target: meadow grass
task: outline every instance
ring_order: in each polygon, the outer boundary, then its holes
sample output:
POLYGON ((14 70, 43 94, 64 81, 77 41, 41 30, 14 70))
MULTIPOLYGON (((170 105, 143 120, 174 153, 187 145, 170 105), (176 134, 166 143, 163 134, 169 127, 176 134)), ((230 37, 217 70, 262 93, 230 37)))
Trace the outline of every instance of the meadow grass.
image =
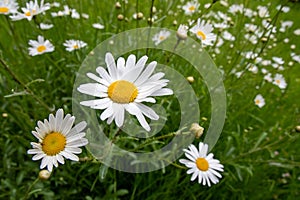
MULTIPOLYGON (((116 1, 88 1, 62 0, 59 7, 54 7, 30 21, 26 20, 12 21, 7 15, 0 15, 0 84, 0 114, 0 147, 1 151, 0 174, 1 179, 0 190, 0 199, 179 199, 297 199, 300 195, 300 159, 299 155, 300 137, 295 127, 300 124, 300 115, 299 104, 300 64, 290 56, 292 52, 300 56, 300 44, 299 35, 294 34, 295 29, 299 29, 300 3, 289 1, 250 1, 246 0, 234 1, 215 1, 210 8, 204 8, 205 4, 213 2, 206 0, 200 1, 199 13, 185 15, 181 7, 188 1, 168 1, 159 0, 147 1, 120 1, 121 8, 115 8, 116 1), (211 56, 216 65, 222 73, 226 91, 227 105, 226 121, 220 138, 212 151, 224 166, 223 177, 218 184, 208 187, 190 181, 190 175, 186 175, 186 168, 177 161, 161 170, 147 173, 135 174, 127 173, 108 168, 92 157, 91 153, 85 148, 80 156, 80 162, 69 161, 55 169, 48 180, 42 181, 38 179, 39 170, 39 162, 32 161, 26 150, 31 149, 30 142, 36 140, 31 133, 38 120, 45 119, 59 108, 63 108, 66 113, 72 113, 72 97, 73 85, 80 66, 88 54, 101 42, 120 32, 136 28, 152 26, 177 30, 179 24, 188 24, 188 20, 196 20, 200 17, 213 24, 223 22, 231 26, 227 28, 214 28, 213 32, 220 38, 226 29, 236 38, 231 41, 225 40, 221 47, 216 44, 204 48, 211 56), (241 4, 255 12, 259 5, 267 7, 270 15, 266 19, 277 28, 272 37, 258 37, 255 44, 245 38, 245 34, 255 34, 245 29, 245 24, 256 24, 263 31, 268 32, 262 25, 263 19, 257 16, 247 17, 245 13, 235 14, 227 12, 231 4, 241 4), (28 55, 28 40, 36 40, 38 35, 42 35, 55 46, 55 51, 36 56, 28 55), (265 80, 261 68, 267 69, 273 76, 277 73, 283 75, 288 85, 284 90, 265 80), (245 58, 246 52, 254 52, 264 60, 272 60, 272 56, 284 59, 283 69, 274 68, 271 64, 263 65, 261 60, 245 58), (85 13, 89 15, 88 20, 82 17, 75 19, 70 16, 52 17, 50 13, 63 10, 63 4, 75 9, 80 14, 85 13), (63 43, 68 39, 77 39, 86 42, 88 46, 72 52, 66 51, 63 43), (257 94, 262 94, 266 104, 261 108, 255 105, 254 99, 257 94), (281 33, 281 21, 293 20, 293 25, 281 33), (55 25, 50 30, 41 30, 38 26, 41 22, 55 25), (290 11, 285 13, 275 8, 280 5, 289 7, 290 11), (104 24, 104 29, 94 29, 92 23, 104 24), (143 13, 142 19, 137 20, 132 17, 137 12, 143 13), (258 72, 249 71, 250 64, 258 67, 258 72), (147 21, 150 16, 154 17, 154 23, 147 21), (228 18, 221 17, 218 12, 226 14, 228 18), (156 12, 151 12, 151 6, 156 7, 156 12), (123 15, 124 19, 118 19, 119 14, 123 15), (224 6, 224 2, 230 5, 224 6)), ((210 124, 211 110, 209 93, 203 79, 187 61, 168 52, 151 49, 133 52, 139 57, 147 53, 149 60, 170 66, 186 77, 193 76, 195 80, 191 85, 196 94, 201 112, 198 123, 207 130, 210 124)), ((138 151, 148 151, 157 150, 173 138, 154 139, 148 144, 148 139, 137 142, 134 138, 121 135, 117 139, 120 146, 138 151)), ((180 120, 179 104, 173 99, 158 98, 158 102, 165 107, 169 121, 157 137, 175 132, 180 120)), ((110 126, 99 120, 108 135, 117 130, 114 125, 110 126)), ((25 6, 25 1, 18 1, 20 7, 25 6)), ((193 141, 196 146, 202 137, 193 141)), ((189 36, 200 42, 189 32, 189 36)), ((191 46, 191 53, 195 52, 191 46)))

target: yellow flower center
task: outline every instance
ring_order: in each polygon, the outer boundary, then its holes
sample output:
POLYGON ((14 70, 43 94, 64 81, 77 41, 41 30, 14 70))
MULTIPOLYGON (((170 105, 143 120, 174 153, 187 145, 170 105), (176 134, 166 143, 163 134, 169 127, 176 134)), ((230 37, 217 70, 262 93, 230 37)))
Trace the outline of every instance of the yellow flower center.
POLYGON ((202 171, 207 171, 209 168, 209 164, 205 158, 197 158, 196 163, 197 168, 202 171))
POLYGON ((161 41, 165 39, 165 36, 160 36, 159 39, 161 41))
POLYGON ((138 94, 138 90, 136 86, 132 83, 124 80, 119 80, 114 82, 108 87, 107 94, 108 92, 108 97, 113 101, 117 103, 129 103, 134 101, 138 94))
POLYGON ((74 49, 78 49, 80 47, 76 44, 74 45, 73 46, 74 49))
POLYGON ((256 105, 260 104, 260 100, 256 99, 258 100, 255 100, 255 104, 258 104, 256 105))
POLYGON ((202 39, 203 40, 207 39, 206 38, 206 36, 202 31, 198 31, 197 34, 198 37, 199 35, 202 39))
POLYGON ((46 49, 47 48, 43 45, 41 45, 37 47, 37 51, 40 53, 45 51, 46 49))
POLYGON ((25 13, 25 16, 29 16, 27 17, 31 16, 31 12, 29 11, 25 13))
POLYGON ((66 139, 64 135, 58 132, 53 132, 48 134, 47 134, 44 139, 42 143, 42 149, 45 154, 49 156, 53 156, 64 150, 66 145, 66 139))
POLYGON ((279 81, 278 79, 274 81, 278 84, 280 84, 280 80, 279 81))
POLYGON ((195 6, 191 6, 187 9, 192 12, 195 11, 195 6))
POLYGON ((9 12, 9 8, 5 7, 0 7, 0 13, 8 13, 9 12))

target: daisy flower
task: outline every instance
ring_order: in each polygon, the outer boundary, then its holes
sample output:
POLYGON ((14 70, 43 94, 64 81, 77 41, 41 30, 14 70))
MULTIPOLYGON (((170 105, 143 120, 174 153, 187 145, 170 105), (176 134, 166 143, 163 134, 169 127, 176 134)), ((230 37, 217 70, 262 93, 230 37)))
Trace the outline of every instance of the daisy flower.
POLYGON ((55 48, 54 47, 50 42, 49 40, 45 40, 43 36, 38 36, 38 40, 37 41, 31 40, 29 41, 29 45, 31 45, 32 46, 28 48, 29 50, 29 55, 34 56, 46 53, 47 52, 53 52, 55 48))
POLYGON ((196 1, 192 1, 194 2, 187 2, 187 4, 183 6, 182 7, 182 8, 184 11, 186 15, 190 15, 196 12, 199 6, 199 3, 196 1))
POLYGON ((191 181, 194 181, 198 176, 198 182, 199 184, 211 186, 211 182, 214 184, 218 183, 220 178, 222 177, 220 173, 218 171, 224 172, 223 171, 223 166, 224 165, 220 164, 219 160, 213 158, 214 154, 210 153, 207 155, 208 151, 208 145, 201 142, 199 144, 199 151, 192 143, 188 148, 190 149, 184 149, 185 155, 188 159, 180 159, 179 162, 183 164, 187 167, 190 168, 187 172, 187 174, 192 174, 191 181))
POLYGON ((92 24, 93 28, 98 29, 104 29, 104 25, 103 25, 99 23, 96 23, 92 24))
POLYGON ((22 12, 23 13, 18 12, 16 15, 10 16, 12 20, 16 21, 17 20, 25 19, 25 18, 30 21, 31 19, 32 21, 33 16, 37 15, 41 13, 45 12, 45 11, 50 9, 50 4, 48 3, 44 4, 44 0, 41 0, 40 5, 38 4, 37 0, 34 1, 36 2, 31 1, 26 3, 26 7, 21 8, 22 12))
POLYGON ((51 24, 40 23, 40 29, 45 30, 47 30, 53 28, 53 26, 55 25, 51 24))
POLYGON ((171 33, 169 31, 165 30, 161 30, 159 33, 155 34, 153 38, 152 37, 152 41, 154 41, 154 44, 157 45, 168 38, 169 37, 171 33))
POLYGON ((191 32, 197 35, 195 36, 200 39, 204 45, 213 45, 216 39, 216 35, 212 33, 211 33, 213 29, 212 25, 209 24, 199 18, 196 25, 190 29, 191 32))
POLYGON ((3 0, 1 1, 0 2, 0 14, 8 15, 9 14, 13 13, 17 13, 18 6, 17 2, 14 1, 16 0, 3 0))
POLYGON ((164 88, 167 84, 169 80, 165 79, 161 79, 165 74, 160 72, 152 75, 157 63, 157 62, 153 61, 145 67, 148 57, 144 56, 136 62, 136 56, 132 54, 127 58, 127 62, 123 57, 119 57, 116 64, 112 54, 108 52, 105 56, 105 60, 107 67, 107 71, 102 67, 98 67, 96 70, 100 77, 91 73, 87 73, 88 77, 98 82, 99 83, 89 83, 80 85, 77 89, 79 92, 97 97, 100 99, 90 100, 80 102, 81 105, 88 106, 94 109, 99 109, 104 110, 100 116, 101 121, 107 120, 108 125, 114 120, 117 126, 121 127, 124 122, 125 111, 132 115, 135 115, 141 125, 145 130, 150 131, 150 127, 144 116, 145 116, 153 120, 158 120, 159 116, 149 107, 143 104, 143 102, 155 103, 157 101, 152 97, 159 96, 172 95, 173 91, 168 88, 164 88))
POLYGON ((275 74, 274 81, 273 79, 273 84, 276 85, 281 89, 285 89, 287 86, 287 84, 282 74, 275 74))
POLYGON ((42 159, 40 167, 42 169, 47 166, 48 171, 52 172, 53 166, 58 167, 58 163, 64 164, 64 158, 69 159, 75 161, 80 161, 77 155, 83 151, 79 148, 88 144, 88 140, 84 138, 85 134, 83 131, 87 124, 84 120, 72 128, 73 124, 75 120, 75 117, 68 114, 64 117, 64 113, 62 109, 59 109, 56 113, 56 117, 52 114, 49 115, 49 120, 45 119, 44 122, 40 121, 37 122, 37 127, 35 127, 35 131, 32 131, 32 134, 38 139, 38 143, 34 142, 30 142, 33 148, 27 151, 28 154, 35 154, 32 158, 33 161, 42 159))
POLYGON ((64 44, 63 44, 66 48, 66 50, 70 52, 84 47, 88 44, 84 42, 79 40, 75 40, 71 39, 72 40, 66 40, 64 44))
POLYGON ((265 104, 265 100, 261 94, 260 94, 256 95, 256 96, 254 100, 255 105, 256 105, 260 108, 262 108, 265 104))

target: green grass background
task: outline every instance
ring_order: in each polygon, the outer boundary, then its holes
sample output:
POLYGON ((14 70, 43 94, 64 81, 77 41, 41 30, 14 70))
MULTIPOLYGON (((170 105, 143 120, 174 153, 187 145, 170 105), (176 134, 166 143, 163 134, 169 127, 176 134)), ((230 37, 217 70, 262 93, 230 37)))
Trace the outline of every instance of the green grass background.
MULTIPOLYGON (((98 43, 117 33, 134 28, 149 26, 147 19, 150 15, 151 1, 129 1, 125 4, 122 0, 120 9, 115 8, 115 1, 89 1, 68 0, 60 2, 61 8, 53 8, 44 15, 39 15, 32 21, 23 20, 14 22, 4 15, 0 15, 0 57, 11 72, 1 64, 0 71, 0 114, 0 153, 0 199, 156 199, 297 199, 300 195, 300 159, 299 155, 300 143, 299 133, 295 132, 295 126, 300 124, 299 100, 300 96, 300 64, 295 62, 293 66, 286 65, 291 60, 290 51, 299 55, 300 37, 293 34, 293 30, 299 29, 300 3, 283 1, 259 1, 241 0, 237 2, 256 10, 257 5, 266 5, 276 26, 280 27, 280 20, 294 20, 293 26, 284 33, 276 33, 277 41, 269 40, 263 53, 269 60, 273 56, 282 57, 285 61, 283 74, 288 84, 287 88, 283 93, 278 87, 262 81, 264 75, 247 72, 239 79, 231 73, 232 68, 244 69, 248 61, 240 56, 240 52, 252 50, 256 47, 244 40, 243 24, 251 22, 249 18, 230 15, 234 23, 228 30, 236 37, 235 41, 225 43, 220 49, 221 53, 215 55, 214 61, 224 72, 224 82, 227 94, 227 116, 223 132, 219 141, 212 151, 225 167, 222 179, 219 184, 209 188, 190 181, 190 176, 186 174, 186 170, 171 165, 162 170, 143 174, 130 174, 109 169, 103 176, 104 167, 99 162, 92 160, 77 163, 69 161, 55 169, 48 181, 37 181, 40 162, 33 162, 26 152, 30 147, 30 142, 36 140, 31 134, 37 121, 48 117, 49 113, 63 107, 66 113, 72 113, 72 91, 76 73, 85 57, 98 43), (28 43, 30 39, 36 40, 38 35, 42 35, 55 45, 55 52, 33 57, 28 55, 28 43), (89 19, 73 19, 69 16, 52 18, 50 12, 61 10, 64 4, 80 12, 89 14, 89 19), (62 44, 67 39, 78 39, 87 42, 88 46, 75 52, 67 52, 62 44), (260 109, 254 105, 253 98, 259 93, 263 94, 267 104, 260 109), (290 12, 277 14, 275 7, 280 4, 285 4, 291 8, 290 12), (37 26, 40 22, 53 23, 55 27, 46 31, 40 30, 37 26), (137 11, 143 12, 145 19, 135 21, 131 16, 137 11), (91 25, 98 22, 106 26, 103 30, 95 30, 91 25), (127 19, 120 22, 117 18, 117 14, 122 14, 127 19), (291 44, 297 45, 295 51, 290 48, 291 44), (289 38, 290 43, 284 43, 283 38, 289 38), (268 46, 275 43, 276 47, 269 49, 268 46), (283 177, 284 173, 289 173, 290 177, 283 177), (234 48, 229 48, 230 44, 234 44, 234 48)), ((176 30, 174 19, 179 24, 203 16, 207 13, 203 6, 207 1, 201 1, 200 14, 185 16, 178 6, 183 5, 182 1, 170 1, 154 0, 158 20, 152 25, 176 30)), ((149 51, 151 59, 173 67, 185 76, 195 75, 193 68, 180 58, 173 57, 166 63, 166 53, 149 51)), ((209 95, 201 77, 195 76, 196 81, 191 85, 197 92, 202 117, 210 118, 210 102, 209 95)), ((227 8, 216 2, 210 10, 227 13, 227 8)), ((169 109, 172 119, 179 121, 178 113, 172 105, 169 109)), ((199 123, 207 129, 210 122, 202 119, 199 123)), ((208 52, 213 56, 215 47, 207 47, 208 52)), ((90 156, 86 149, 80 157, 90 156)), ((259 41, 257 48, 262 49, 263 43, 259 41)), ((25 1, 18 1, 21 7, 25 5, 25 1)), ((229 1, 230 5, 237 1, 229 1)), ((213 33, 219 33, 216 28, 213 33)), ((197 145, 200 140, 193 142, 197 145)))

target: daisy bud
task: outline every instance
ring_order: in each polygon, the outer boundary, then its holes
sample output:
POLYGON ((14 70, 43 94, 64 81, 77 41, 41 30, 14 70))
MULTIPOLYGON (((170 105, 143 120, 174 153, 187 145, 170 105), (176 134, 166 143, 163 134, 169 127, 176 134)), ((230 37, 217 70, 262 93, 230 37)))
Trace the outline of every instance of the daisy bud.
POLYGON ((190 131, 196 135, 194 136, 198 139, 202 136, 204 129, 205 128, 201 127, 198 123, 193 123, 191 126, 190 131))
POLYGON ((125 18, 124 17, 122 14, 119 14, 117 17, 118 20, 121 21, 125 18))
POLYGON ((144 13, 138 12, 137 15, 137 19, 142 19, 144 17, 143 14, 144 13))
POLYGON ((2 113, 2 117, 4 118, 8 117, 8 114, 6 113, 2 113))
POLYGON ((50 179, 48 178, 52 175, 51 174, 48 170, 41 170, 39 173, 39 179, 44 180, 50 179))
POLYGON ((189 83, 193 83, 194 81, 194 77, 193 76, 189 76, 186 78, 189 83))
POLYGON ((181 24, 178 29, 176 33, 178 39, 181 40, 185 40, 187 39, 187 35, 188 27, 185 25, 183 25, 181 24))
POLYGON ((266 37, 262 37, 261 40, 263 42, 267 42, 268 39, 266 37))
POLYGON ((120 9, 121 7, 121 6, 120 2, 116 2, 115 7, 115 8, 120 9))
POLYGON ((295 128, 297 132, 300 132, 300 125, 297 125, 299 126, 295 126, 297 127, 295 128))
POLYGON ((155 8, 153 5, 152 10, 152 12, 155 13, 157 12, 156 6, 155 8))

